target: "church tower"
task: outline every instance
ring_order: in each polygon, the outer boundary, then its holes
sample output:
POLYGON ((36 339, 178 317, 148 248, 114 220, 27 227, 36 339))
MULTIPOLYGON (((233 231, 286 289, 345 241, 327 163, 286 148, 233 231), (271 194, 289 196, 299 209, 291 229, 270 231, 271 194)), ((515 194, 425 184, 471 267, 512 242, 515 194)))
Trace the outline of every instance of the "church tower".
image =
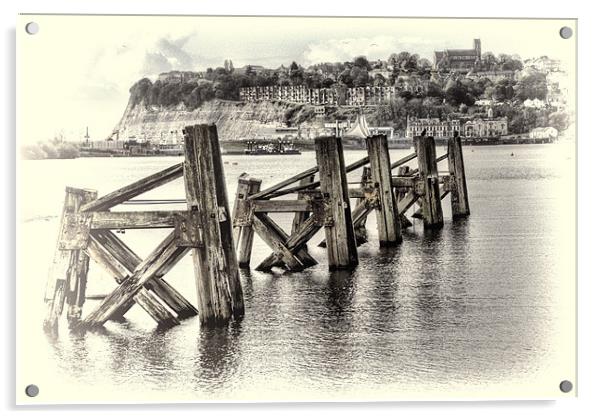
POLYGON ((473 42, 473 48, 475 51, 477 55, 477 59, 480 63, 481 59, 481 40, 479 39, 474 39, 473 42))

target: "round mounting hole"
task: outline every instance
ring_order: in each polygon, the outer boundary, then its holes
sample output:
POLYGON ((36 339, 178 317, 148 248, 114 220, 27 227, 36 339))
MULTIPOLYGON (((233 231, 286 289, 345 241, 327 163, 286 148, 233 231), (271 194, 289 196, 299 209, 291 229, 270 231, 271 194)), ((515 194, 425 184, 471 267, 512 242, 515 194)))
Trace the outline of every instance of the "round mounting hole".
POLYGON ((39 25, 35 22, 30 22, 26 24, 25 29, 28 34, 33 35, 37 34, 39 31, 39 25))
POLYGON ((572 37, 573 31, 570 27, 565 27, 562 27, 559 32, 561 37, 564 39, 568 39, 572 37))
POLYGON ((30 397, 36 397, 39 393, 39 389, 37 385, 31 384, 26 387, 25 390, 26 395, 30 397))
POLYGON ((573 387, 572 381, 564 380, 560 383, 559 387, 562 392, 567 393, 571 391, 573 387))

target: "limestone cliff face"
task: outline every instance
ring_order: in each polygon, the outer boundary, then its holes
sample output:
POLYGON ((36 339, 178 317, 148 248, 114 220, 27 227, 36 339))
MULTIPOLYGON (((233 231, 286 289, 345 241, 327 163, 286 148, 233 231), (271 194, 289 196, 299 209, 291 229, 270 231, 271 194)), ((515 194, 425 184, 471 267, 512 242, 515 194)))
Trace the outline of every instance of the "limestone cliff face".
POLYGON ((305 126, 309 124, 299 124, 297 117, 302 106, 298 105, 269 102, 249 103, 232 101, 214 100, 203 103, 201 107, 190 111, 183 105, 167 108, 147 106, 142 103, 135 105, 130 101, 122 117, 118 124, 112 137, 121 140, 135 139, 139 141, 149 140, 156 142, 175 142, 182 138, 182 129, 187 125, 203 123, 215 123, 218 128, 219 137, 221 141, 230 141, 264 136, 266 132, 272 131, 276 128, 286 127, 288 122, 295 126, 305 126))

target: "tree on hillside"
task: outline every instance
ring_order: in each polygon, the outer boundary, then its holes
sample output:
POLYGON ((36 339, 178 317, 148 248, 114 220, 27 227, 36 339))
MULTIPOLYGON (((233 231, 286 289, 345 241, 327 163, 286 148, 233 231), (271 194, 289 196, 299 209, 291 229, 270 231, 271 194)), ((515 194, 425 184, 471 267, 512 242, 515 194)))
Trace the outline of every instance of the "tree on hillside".
POLYGON ((553 127, 560 131, 563 131, 567 129, 569 124, 569 117, 566 113, 557 111, 550 114, 548 120, 548 124, 553 127))
POLYGON ((497 69, 506 71, 510 70, 511 71, 522 70, 523 66, 522 61, 518 55, 499 54, 498 59, 498 64, 497 69))
POLYGON ((354 66, 350 72, 350 77, 352 81, 352 85, 356 87, 364 86, 368 85, 369 81, 369 74, 367 69, 362 67, 354 66))
POLYGON ((359 56, 354 58, 353 63, 354 67, 359 67, 367 70, 371 70, 371 67, 369 62, 365 56, 359 56))
POLYGON ((387 82, 387 81, 383 75, 381 74, 376 74, 374 78, 373 85, 379 87, 386 86, 387 82))
POLYGON ((396 130, 402 130, 406 128, 407 111, 406 102, 405 100, 398 98, 394 98, 389 101, 379 104, 374 113, 372 123, 378 126, 391 126, 396 130))
POLYGON ((148 96, 149 92, 152 88, 153 83, 147 78, 143 78, 134 84, 129 90, 132 103, 135 105, 139 103, 148 96))
POLYGON ((428 81, 427 84, 426 91, 426 95, 429 97, 443 98, 445 95, 444 91, 438 83, 432 81, 428 81))
POLYGON ((425 58, 420 58, 417 62, 417 68, 422 71, 427 71, 432 69, 432 65, 431 61, 425 58))
POLYGON ((498 64, 498 61, 496 57, 493 53, 488 51, 481 54, 481 63, 483 67, 483 69, 487 71, 491 71, 495 70, 498 64))
POLYGON ((514 95, 514 89, 512 80, 508 79, 509 78, 504 78, 495 83, 491 91, 487 91, 491 94, 490 98, 496 101, 500 102, 513 99, 514 95))
POLYGON ((515 94, 520 100, 533 99, 538 99, 543 100, 546 98, 547 90, 546 76, 544 73, 534 72, 522 78, 515 86, 515 94))
POLYGON ((445 90, 445 96, 446 102, 453 106, 458 106, 463 103, 471 107, 474 104, 475 100, 474 96, 471 95, 466 86, 459 82, 457 82, 445 90))
POLYGON ((299 85, 303 83, 304 77, 304 73, 302 68, 294 61, 291 64, 289 71, 289 77, 292 85, 299 85))
POLYGON ((338 82, 343 84, 348 87, 353 87, 353 79, 351 75, 351 69, 347 68, 340 73, 338 78, 338 82))

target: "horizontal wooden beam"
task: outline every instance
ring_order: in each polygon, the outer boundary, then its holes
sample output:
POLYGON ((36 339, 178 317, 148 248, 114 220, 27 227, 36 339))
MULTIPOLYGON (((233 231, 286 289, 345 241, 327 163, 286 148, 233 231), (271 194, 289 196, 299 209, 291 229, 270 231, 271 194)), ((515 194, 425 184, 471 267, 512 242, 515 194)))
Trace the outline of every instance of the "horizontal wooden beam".
POLYGON ((361 188, 350 188, 348 189, 349 197, 350 199, 355 198, 365 198, 365 193, 363 189, 361 188))
POLYGON ((251 201, 254 212, 305 212, 312 211, 312 205, 311 201, 303 200, 254 200, 251 201))
POLYGON ((164 228, 173 228, 175 225, 175 218, 179 216, 184 217, 188 216, 188 211, 152 211, 124 212, 99 211, 86 214, 92 215, 92 229, 141 229, 164 228))
POLYGON ((107 210, 123 202, 178 178, 183 175, 183 163, 179 163, 166 169, 151 175, 119 189, 82 206, 79 211, 100 211, 107 210))
POLYGON ((392 178, 392 183, 394 187, 416 187, 416 183, 421 182, 417 176, 395 176, 393 177, 392 178))

